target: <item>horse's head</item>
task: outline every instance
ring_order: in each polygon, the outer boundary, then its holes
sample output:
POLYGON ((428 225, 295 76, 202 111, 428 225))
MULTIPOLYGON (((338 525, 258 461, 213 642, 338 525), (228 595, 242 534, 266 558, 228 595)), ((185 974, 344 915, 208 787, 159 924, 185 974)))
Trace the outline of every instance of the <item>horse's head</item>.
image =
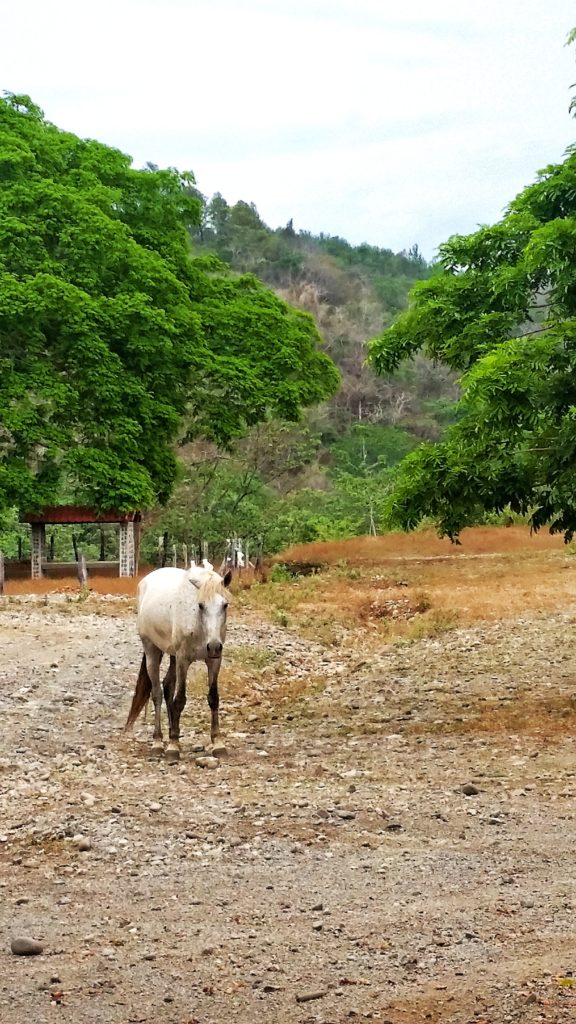
POLYGON ((205 647, 207 659, 219 659, 222 655, 223 645, 226 637, 227 619, 227 613, 230 597, 227 589, 231 581, 232 574, 229 570, 223 578, 213 571, 195 566, 188 571, 188 578, 197 591, 198 617, 198 630, 200 637, 200 645, 205 647))

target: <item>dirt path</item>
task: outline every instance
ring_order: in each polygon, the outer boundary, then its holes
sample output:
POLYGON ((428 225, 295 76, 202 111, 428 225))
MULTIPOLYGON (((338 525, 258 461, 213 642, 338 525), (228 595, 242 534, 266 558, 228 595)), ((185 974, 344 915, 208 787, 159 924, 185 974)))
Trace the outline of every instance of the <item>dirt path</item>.
POLYGON ((0 746, 0 1022, 46 1024, 55 1020, 120 1024, 214 1024, 223 1020, 318 1024, 364 1018, 392 1022, 555 1022, 573 1019, 575 1011, 576 929, 574 882, 576 780, 573 622, 568 614, 455 631, 442 639, 389 646, 368 664, 357 650, 342 654, 299 639, 286 630, 242 618, 231 626, 221 709, 230 755, 212 772, 195 765, 193 747, 205 743, 208 717, 201 678, 194 678, 185 720, 183 761, 175 768, 149 760, 149 725, 140 724, 131 740, 121 736, 139 654, 132 621, 118 602, 86 614, 62 605, 5 604, 0 613, 0 678, 3 714, 0 746), (44 943, 44 955, 24 958, 10 954, 10 938, 30 934, 44 943), (466 797, 461 787, 469 782, 479 791, 466 797), (79 851, 80 836, 92 848, 79 851))

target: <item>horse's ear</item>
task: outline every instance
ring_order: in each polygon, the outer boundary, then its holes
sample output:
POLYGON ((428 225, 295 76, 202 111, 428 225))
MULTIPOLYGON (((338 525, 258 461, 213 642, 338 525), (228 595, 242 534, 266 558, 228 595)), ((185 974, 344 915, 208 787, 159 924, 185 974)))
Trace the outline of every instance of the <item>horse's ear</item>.
POLYGON ((205 574, 196 566, 192 566, 189 570, 188 575, 189 580, 197 589, 201 586, 202 581, 205 574))
POLYGON ((225 587, 229 587, 230 584, 232 580, 232 571, 229 569, 225 574, 223 578, 223 583, 225 587))

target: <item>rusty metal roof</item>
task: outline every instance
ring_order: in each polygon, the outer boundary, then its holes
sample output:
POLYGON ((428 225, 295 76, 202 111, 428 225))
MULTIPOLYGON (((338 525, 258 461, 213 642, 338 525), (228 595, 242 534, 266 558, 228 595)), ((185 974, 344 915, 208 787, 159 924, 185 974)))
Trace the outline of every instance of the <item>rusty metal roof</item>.
POLYGON ((37 513, 25 514, 20 517, 22 522, 30 524, 59 525, 114 523, 138 522, 142 519, 141 512, 137 511, 122 513, 112 510, 100 512, 87 507, 77 506, 50 506, 44 508, 37 513))

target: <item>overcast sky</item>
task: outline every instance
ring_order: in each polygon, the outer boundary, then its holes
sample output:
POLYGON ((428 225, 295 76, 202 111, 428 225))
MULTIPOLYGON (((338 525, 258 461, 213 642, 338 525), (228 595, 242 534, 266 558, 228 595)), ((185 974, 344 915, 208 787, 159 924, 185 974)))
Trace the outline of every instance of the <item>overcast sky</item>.
POLYGON ((277 228, 293 218, 295 228, 340 235, 353 243, 367 242, 398 251, 417 242, 428 258, 451 233, 468 231, 499 218, 507 202, 574 141, 576 125, 567 112, 576 69, 573 52, 563 45, 576 19, 574 0, 410 0, 150 0, 31 0, 3 7, 0 42, 0 88, 30 94, 57 126, 122 148, 141 167, 146 161, 193 170, 202 193, 221 192, 229 202, 253 200, 266 223, 277 228))

